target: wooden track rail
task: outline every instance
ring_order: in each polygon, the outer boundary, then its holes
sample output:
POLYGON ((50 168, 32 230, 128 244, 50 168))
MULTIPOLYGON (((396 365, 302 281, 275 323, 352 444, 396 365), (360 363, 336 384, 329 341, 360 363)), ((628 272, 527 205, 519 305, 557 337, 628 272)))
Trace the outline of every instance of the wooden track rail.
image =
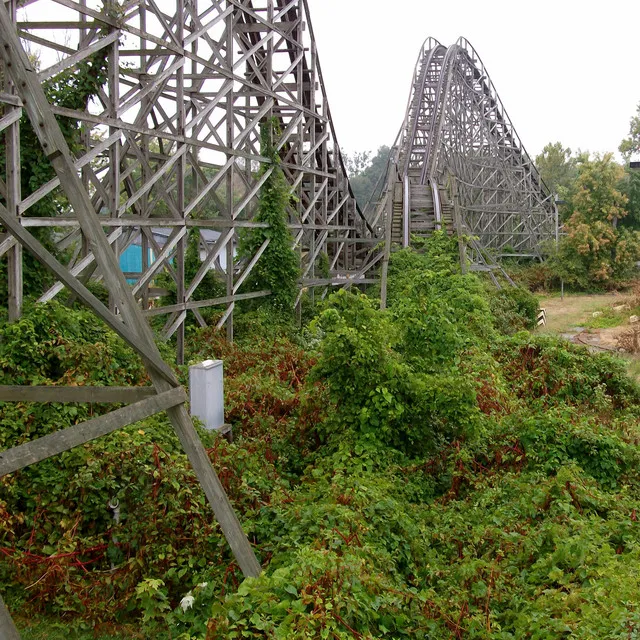
POLYGON ((430 38, 425 41, 418 57, 405 116, 389 160, 387 178, 375 195, 370 218, 370 225, 380 226, 388 215, 393 215, 392 230, 386 239, 388 243, 406 246, 414 235, 427 235, 437 228, 444 228, 468 240, 462 260, 470 263, 470 267, 492 272, 500 269, 497 261, 504 256, 541 259, 544 242, 557 240, 558 220, 554 196, 547 188, 521 141, 478 54, 464 37, 449 48, 430 38), (387 206, 388 199, 394 203, 392 207, 387 206))

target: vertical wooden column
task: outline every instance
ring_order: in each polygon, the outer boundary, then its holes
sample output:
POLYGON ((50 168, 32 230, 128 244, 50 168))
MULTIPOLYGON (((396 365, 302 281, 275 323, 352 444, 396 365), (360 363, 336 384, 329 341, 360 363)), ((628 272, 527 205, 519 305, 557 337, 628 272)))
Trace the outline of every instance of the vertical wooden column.
MULTIPOLYGON (((120 138, 109 147, 109 176, 110 188, 109 193, 110 201, 107 205, 111 219, 119 217, 120 197, 121 142, 120 138)), ((108 73, 107 84, 110 101, 109 106, 109 116, 116 121, 118 117, 119 95, 120 86, 119 69, 119 44, 117 40, 109 47, 108 60, 108 73)), ((115 263, 120 274, 119 252, 120 239, 116 239, 113 244, 113 249, 109 248, 115 255, 115 263)), ((109 287, 109 306, 112 312, 116 310, 117 303, 113 288, 109 287)), ((113 126, 109 126, 109 136, 117 133, 118 129, 113 126)), ((83 234, 87 241, 92 245, 92 239, 88 237, 84 229, 82 229, 83 234)), ((102 273, 106 284, 107 274, 102 273)), ((126 280, 122 278, 126 285, 126 280)))
MULTIPOLYGON (((301 175, 297 192, 297 219, 301 221, 305 210, 305 194, 309 203, 313 195, 313 185, 311 191, 304 185, 309 183, 313 184, 314 175, 310 173, 304 174, 304 168, 300 168, 301 175)), ((305 80, 305 67, 304 58, 297 66, 296 80, 298 101, 302 108, 308 107, 305 99, 307 88, 305 80)), ((299 164, 302 164, 302 159, 304 155, 305 117, 301 117, 297 126, 296 155, 299 164)), ((304 34, 305 24, 303 19, 297 28, 296 48, 295 55, 304 54, 304 34)), ((309 231, 310 244, 308 256, 314 257, 315 253, 318 231, 313 228, 309 231)), ((313 226, 317 224, 315 207, 309 214, 308 219, 313 226)), ((315 306, 315 287, 310 286, 308 290, 312 306, 315 306)), ((304 16, 304 3, 299 0, 297 7, 298 15, 304 16)), ((314 279, 316 273, 315 266, 315 259, 312 258, 313 262, 311 267, 310 278, 314 279)), ((310 72, 308 83, 314 82, 310 72)))
POLYGON ((388 269, 391 250, 393 214, 394 188, 396 168, 390 161, 386 187, 385 217, 384 223, 385 225, 385 242, 383 260, 381 272, 381 300, 380 307, 382 310, 386 309, 387 303, 388 279, 388 269))
POLYGON ((467 245, 463 238, 463 229, 460 210, 457 183, 456 179, 452 176, 450 176, 450 190, 453 207, 454 226, 457 238, 457 241, 462 274, 466 274, 468 270, 467 257, 467 245))
MULTIPOLYGON (((12 215, 18 216, 18 208, 21 198, 20 121, 18 120, 7 127, 5 135, 6 157, 6 166, 7 208, 12 215)), ((22 246, 17 242, 8 252, 7 256, 8 262, 8 315, 10 323, 21 317, 23 302, 23 275, 22 246)), ((11 0, 8 6, 12 20, 16 20, 16 0, 11 0)), ((6 88, 8 93, 15 93, 15 88, 7 73, 5 79, 6 88)), ((7 107, 7 114, 16 111, 21 111, 20 107, 7 107)))
POLYGON ((20 636, 8 611, 5 606, 1 596, 0 597, 0 638, 3 640, 20 640, 20 636))
MULTIPOLYGON (((227 162, 234 157, 233 151, 234 135, 234 117, 235 87, 232 85, 226 97, 226 143, 228 151, 226 156, 227 162)), ((226 296, 232 296, 234 292, 234 245, 236 241, 235 232, 225 247, 226 255, 226 296)), ((234 23, 234 13, 232 12, 226 17, 226 62, 229 72, 233 74, 234 48, 234 37, 233 33, 234 23)), ((234 216, 234 189, 235 161, 227 170, 226 181, 226 205, 228 218, 233 222, 234 216)), ((232 343, 234 339, 234 317, 233 310, 235 306, 235 302, 229 302, 227 309, 231 309, 225 324, 227 341, 232 343)), ((247 159, 246 164, 248 178, 251 174, 251 162, 247 159)), ((249 105, 249 98, 247 98, 247 114, 249 105)))
MULTIPOLYGON (((141 135, 141 150, 143 161, 141 171, 143 184, 145 184, 151 179, 150 170, 150 154, 149 150, 150 136, 146 135, 141 135)), ((142 255, 141 268, 141 276, 146 272, 150 265, 149 257, 150 251, 150 245, 147 233, 143 227, 139 228, 142 255)), ((139 66, 142 74, 147 74, 147 42, 144 38, 140 37, 139 44, 140 53, 139 60, 139 66)), ((140 0, 139 7, 140 33, 145 33, 147 29, 147 12, 146 5, 144 0, 140 0)), ((139 202, 141 218, 145 218, 149 217, 151 213, 149 203, 150 197, 147 193, 139 202)), ((149 308, 149 294, 150 282, 143 287, 142 296, 142 308, 145 310, 149 308)), ((142 111, 147 112, 149 98, 145 97, 142 102, 142 111)), ((153 233, 152 227, 148 232, 153 233)))
MULTIPOLYGON (((90 129, 87 123, 81 123, 81 141, 83 149, 87 151, 90 149, 90 129)), ((86 257, 90 252, 88 239, 81 233, 80 259, 86 257)), ((78 51, 82 50, 86 45, 85 40, 87 36, 87 30, 83 28, 79 30, 78 39, 78 51)), ((84 187, 88 190, 89 182, 89 167, 85 166, 82 170, 81 175, 84 187)), ((83 282, 87 282, 92 274, 95 270, 95 264, 89 266, 85 271, 83 278, 83 282)), ((87 20, 87 16, 83 13, 79 13, 80 24, 86 24, 87 20)), ((80 0, 80 6, 84 9, 86 9, 87 0, 80 0)), ((109 203, 104 203, 104 206, 109 206, 109 203)))
MULTIPOLYGON (((187 233, 178 242, 176 254, 176 304, 184 304, 186 300, 185 293, 185 255, 189 234, 187 233)), ((177 127, 180 135, 187 139, 185 127, 186 119, 184 82, 184 64, 176 70, 176 93, 177 127)), ((183 220, 185 219, 185 191, 186 153, 182 153, 176 166, 176 196, 178 212, 183 220)), ((177 329, 176 338, 176 348, 177 364, 184 365, 185 349, 185 325, 186 313, 183 317, 177 329)), ((185 0, 177 0, 177 15, 182 17, 177 22, 177 38, 184 51, 185 45, 184 38, 185 0)), ((179 153, 184 143, 176 143, 175 153, 179 153)), ((194 233, 198 233, 195 228, 194 233)))
MULTIPOLYGON (((265 75, 268 80, 270 85, 274 85, 274 79, 273 72, 274 66, 273 62, 274 44, 274 39, 272 36, 268 41, 266 55, 267 55, 265 75)), ((270 25, 274 25, 274 7, 273 0, 267 0, 267 20, 270 25)), ((274 114, 273 108, 271 108, 265 116, 269 119, 273 118, 274 114)), ((275 140, 272 141, 275 146, 275 140)))

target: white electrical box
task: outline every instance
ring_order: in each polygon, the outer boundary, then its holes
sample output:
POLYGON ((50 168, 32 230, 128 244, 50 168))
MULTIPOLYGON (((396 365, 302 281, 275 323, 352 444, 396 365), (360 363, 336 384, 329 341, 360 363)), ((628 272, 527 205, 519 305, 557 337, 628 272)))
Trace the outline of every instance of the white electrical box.
POLYGON ((189 367, 190 387, 190 399, 191 415, 201 420, 205 428, 212 430, 222 430, 225 424, 224 416, 223 360, 207 360, 189 367))

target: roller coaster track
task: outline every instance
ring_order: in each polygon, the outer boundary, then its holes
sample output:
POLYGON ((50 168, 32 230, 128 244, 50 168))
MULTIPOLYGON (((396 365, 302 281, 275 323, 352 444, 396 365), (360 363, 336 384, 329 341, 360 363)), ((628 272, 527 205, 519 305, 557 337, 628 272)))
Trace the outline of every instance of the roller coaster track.
MULTIPOLYGON (((393 245, 408 246, 416 235, 427 235, 439 227, 459 235, 463 265, 493 270, 493 259, 507 254, 539 256, 541 242, 556 235, 553 201, 522 145, 477 54, 464 39, 448 48, 429 38, 419 56, 405 118, 376 205, 363 211, 354 199, 333 126, 306 0, 0 0, 0 168, 0 255, 7 263, 9 320, 20 318, 23 301, 23 250, 29 251, 54 274, 57 282, 39 296, 45 302, 65 291, 84 303, 141 356, 153 386, 140 389, 65 387, 61 395, 69 402, 133 402, 128 406, 1 453, 0 477, 158 412, 166 411, 244 574, 258 575, 260 567, 186 412, 184 391, 157 348, 147 320, 155 315, 165 318, 163 337, 176 336, 179 363, 184 359, 185 322, 190 315, 206 326, 202 310, 212 306, 220 311, 212 321, 233 337, 233 312, 238 302, 271 294, 250 289, 251 273, 269 244, 269 238, 250 256, 237 257, 238 234, 267 225, 256 220, 258 196, 275 163, 261 154, 261 123, 277 120, 272 136, 291 193, 286 218, 300 262, 298 309, 303 294, 324 296, 332 287, 375 283, 393 245), (50 104, 42 85, 63 73, 76 75, 97 57, 106 59, 106 82, 83 109, 50 104), (34 134, 54 172, 39 184, 21 181, 22 148, 34 134), (186 243, 196 232, 202 263, 194 278, 185 277, 186 243), (195 294, 211 269, 224 287, 224 295, 203 301, 195 294), (59 125, 61 117, 81 124, 82 145, 72 153, 59 125), (125 275, 121 268, 120 255, 137 245, 142 269, 125 275), (160 272, 171 280, 176 303, 160 306, 157 279, 160 272), (62 253, 51 252, 38 239, 37 228, 52 228, 62 253), (89 280, 103 281, 110 295, 105 305, 86 287, 89 280), (48 201, 51 215, 37 214, 48 201)), ((47 402, 52 396, 40 387, 0 387, 0 401, 47 402)), ((0 637, 19 637, 0 598, 0 637)))
POLYGON ((470 44, 462 37, 454 46, 446 47, 430 37, 422 47, 416 66, 405 118, 391 153, 386 181, 381 191, 376 194, 377 203, 370 221, 375 226, 386 222, 388 241, 401 246, 409 245, 412 237, 427 235, 437 228, 445 228, 464 237, 469 251, 465 260, 475 269, 492 271, 498 267, 497 259, 509 256, 541 258, 541 244, 557 237, 557 212, 554 200, 521 142, 481 60, 470 44))
MULTIPOLYGON (((258 194, 265 178, 256 168, 269 162, 260 155, 260 123, 273 117, 280 123, 276 144, 292 194, 288 217, 301 267, 299 303, 303 293, 325 295, 330 287, 374 282, 382 253, 374 248, 386 237, 391 243, 407 247, 413 237, 443 226, 466 238, 467 260, 476 269, 507 255, 539 257, 541 242, 556 236, 554 202, 524 148, 477 53, 464 38, 448 48, 429 37, 420 51, 404 121, 393 149, 388 176, 377 205, 365 216, 353 197, 334 130, 306 0, 145 0, 121 4, 83 0, 3 0, 23 45, 37 52, 42 83, 62 72, 71 73, 98 51, 108 54, 108 81, 85 111, 50 105, 55 116, 67 116, 82 124, 84 148, 73 160, 112 249, 119 257, 133 245, 139 247, 142 265, 131 288, 146 317, 164 316, 163 337, 177 336, 179 361, 183 356, 185 322, 190 314, 204 326, 203 307, 224 308, 216 323, 232 336, 234 307, 243 299, 270 295, 268 291, 247 291, 251 273, 266 247, 240 261, 235 256, 239 232, 262 225, 255 221, 258 194), (184 259, 189 236, 202 230, 203 265, 190 281, 185 280, 184 259), (209 270, 214 270, 227 291, 216 299, 200 300, 197 291, 209 270), (159 306, 156 280, 164 271, 177 291, 175 304, 159 306)), ((60 245, 73 253, 66 267, 79 279, 104 278, 87 237, 71 207, 53 218, 33 215, 41 200, 66 193, 59 177, 39 185, 22 186, 19 172, 10 170, 20 156, 22 97, 9 72, 0 77, 0 133, 4 133, 7 175, 0 178, 0 201, 16 224, 30 228, 56 226, 60 245)), ((18 317, 22 302, 22 247, 5 223, 6 234, 0 238, 0 256, 7 255, 10 275, 9 316, 18 317)), ((57 296, 64 286, 60 280, 39 297, 43 302, 57 296)))

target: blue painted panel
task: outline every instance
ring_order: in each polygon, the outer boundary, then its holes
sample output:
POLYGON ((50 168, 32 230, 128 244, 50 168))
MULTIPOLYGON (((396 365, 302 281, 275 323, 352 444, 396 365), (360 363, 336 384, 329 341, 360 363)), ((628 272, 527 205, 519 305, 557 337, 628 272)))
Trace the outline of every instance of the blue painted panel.
MULTIPOLYGON (((125 273, 142 273, 142 247, 139 245, 131 244, 120 256, 120 268, 125 273)), ((152 263, 154 259, 153 251, 148 248, 148 257, 149 263, 152 263)), ((127 280, 130 284, 134 284, 137 280, 134 278, 128 278, 127 280)))

